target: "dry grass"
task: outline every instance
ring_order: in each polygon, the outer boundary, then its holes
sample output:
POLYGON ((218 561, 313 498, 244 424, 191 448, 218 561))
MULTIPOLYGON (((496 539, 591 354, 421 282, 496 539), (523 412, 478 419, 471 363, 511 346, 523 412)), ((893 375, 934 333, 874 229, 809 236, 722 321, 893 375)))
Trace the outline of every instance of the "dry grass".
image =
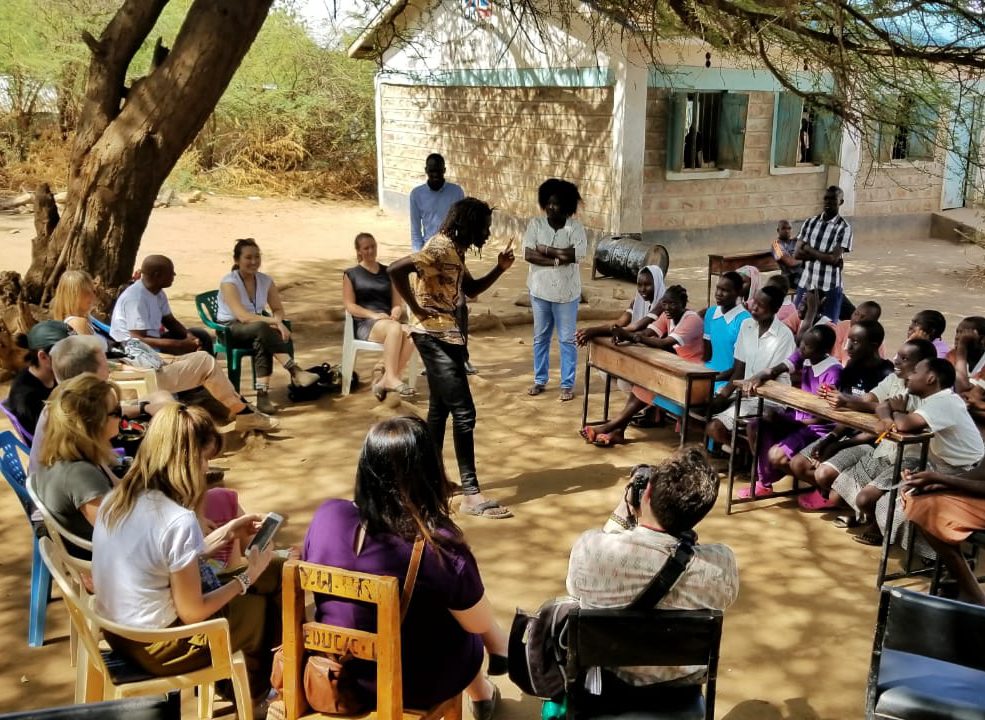
POLYGON ((38 140, 31 144, 27 159, 23 161, 14 161, 5 166, 0 166, 0 191, 16 193, 33 191, 40 182, 49 182, 55 191, 64 190, 68 175, 72 138, 64 142, 57 131, 51 130, 44 132, 38 140))

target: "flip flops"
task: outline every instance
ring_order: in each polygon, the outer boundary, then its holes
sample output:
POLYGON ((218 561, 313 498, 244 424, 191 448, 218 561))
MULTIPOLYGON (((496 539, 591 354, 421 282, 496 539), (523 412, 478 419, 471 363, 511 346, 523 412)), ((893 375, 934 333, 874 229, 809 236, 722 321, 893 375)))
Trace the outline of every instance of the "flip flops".
MULTIPOLYGON (((764 486, 761 482, 757 481, 755 485, 755 497, 757 498, 773 496, 773 491, 772 486, 764 486)), ((739 489, 737 496, 740 499, 749 499, 753 496, 750 488, 748 485, 739 489)))
POLYGON ((574 397, 574 393, 573 389, 569 388, 562 388, 560 392, 559 398, 561 402, 566 402, 572 400, 574 397))
POLYGON ((513 517, 512 512, 507 508, 501 505, 496 500, 488 500, 473 506, 468 506, 462 505, 460 508, 463 514, 490 519, 504 519, 513 517), (503 512, 486 512, 495 509, 501 510, 503 512))
POLYGON ((579 435, 589 443, 594 443, 596 439, 597 435, 597 431, 594 426, 586 425, 579 431, 579 435))
POLYGON ((867 529, 855 535, 853 539, 858 543, 869 546, 881 546, 883 543, 883 534, 876 529, 867 529))
POLYGON ((388 392, 387 388, 383 387, 381 383, 374 383, 371 387, 373 393, 376 399, 380 402, 384 401, 388 392))
POLYGON ((391 391, 397 393, 403 398, 408 398, 415 397, 417 393, 415 389, 406 383, 401 383, 395 388, 391 391))
POLYGON ((617 435, 614 433, 597 433, 593 442, 596 447, 604 447, 606 448, 621 444, 625 444, 626 442, 625 438, 621 435, 617 435))

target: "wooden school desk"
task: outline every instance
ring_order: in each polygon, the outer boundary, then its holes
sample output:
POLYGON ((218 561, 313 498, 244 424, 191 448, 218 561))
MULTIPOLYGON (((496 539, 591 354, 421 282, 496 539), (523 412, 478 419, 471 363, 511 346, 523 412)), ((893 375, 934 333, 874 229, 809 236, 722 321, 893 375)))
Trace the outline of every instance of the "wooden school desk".
POLYGON ((777 270, 778 266, 770 250, 759 252, 752 252, 726 255, 722 254, 708 254, 708 271, 706 304, 710 304, 712 288, 712 276, 720 276, 726 272, 737 270, 742 267, 748 265, 754 266, 761 271, 768 271, 777 270))
POLYGON ((689 412, 693 407, 704 406, 706 421, 709 417, 710 407, 708 402, 712 395, 716 373, 703 365, 681 359, 673 352, 631 344, 613 345, 611 338, 592 338, 589 344, 585 370, 585 385, 583 407, 582 426, 608 421, 612 377, 620 378, 684 407, 680 417, 680 444, 684 445, 689 423, 689 412), (605 387, 603 401, 603 420, 591 422, 587 421, 591 377, 593 367, 606 373, 605 387))

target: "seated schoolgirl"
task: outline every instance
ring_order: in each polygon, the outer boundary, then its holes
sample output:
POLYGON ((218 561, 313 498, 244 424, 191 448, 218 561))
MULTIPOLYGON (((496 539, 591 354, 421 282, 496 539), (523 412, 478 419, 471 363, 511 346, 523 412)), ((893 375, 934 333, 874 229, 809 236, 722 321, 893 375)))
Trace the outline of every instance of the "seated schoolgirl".
POLYGON ((580 346, 585 346, 592 338, 611 336, 616 328, 625 329, 629 332, 641 331, 658 317, 657 309, 665 291, 665 282, 663 273, 659 265, 644 266, 637 275, 637 292, 629 306, 614 322, 580 329, 575 332, 576 343, 580 346))
POLYGON ((776 317, 790 328, 792 332, 796 333, 799 329, 800 323, 800 318, 797 307, 793 302, 790 296, 790 287, 788 278, 783 275, 774 275, 767 282, 768 285, 778 288, 784 294, 784 299, 780 309, 777 313, 776 317))
POLYGON ((938 357, 946 359, 951 349, 943 337, 946 327, 946 320, 943 314, 935 310, 923 310, 914 315, 908 328, 907 339, 915 339, 919 338, 929 340, 936 348, 938 357))
MULTIPOLYGON (((771 495, 773 483, 787 473, 791 460, 798 452, 830 430, 830 425, 820 422, 811 414, 801 411, 773 409, 766 414, 761 421, 750 421, 758 427, 750 432, 759 432, 760 450, 757 459, 756 495, 771 495)), ((828 326, 822 325, 810 329, 800 342, 799 349, 784 362, 753 377, 750 384, 753 391, 768 380, 772 380, 787 372, 800 377, 800 389, 815 394, 823 387, 838 387, 843 366, 830 354, 835 341, 835 331, 828 326)), ((749 497, 749 487, 743 487, 739 493, 739 497, 749 497)))

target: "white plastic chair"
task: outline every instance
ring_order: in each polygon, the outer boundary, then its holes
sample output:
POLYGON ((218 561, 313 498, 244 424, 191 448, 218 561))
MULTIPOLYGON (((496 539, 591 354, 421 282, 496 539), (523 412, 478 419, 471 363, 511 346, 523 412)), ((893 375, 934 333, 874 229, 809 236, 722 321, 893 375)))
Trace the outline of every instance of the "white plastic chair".
MULTIPOLYGON (((352 376, 354 371, 356 355, 360 351, 382 353, 384 345, 380 343, 355 339, 354 322, 350 313, 346 310, 345 314, 343 340, 341 372, 342 378, 342 395, 346 396, 350 393, 352 376)), ((415 348, 408 364, 408 373, 407 384, 416 389, 418 374, 419 356, 415 348)))
POLYGON ((157 377, 153 370, 128 367, 122 369, 111 372, 110 379, 120 387, 122 393, 126 394, 131 391, 135 394, 136 400, 158 390, 157 377))

